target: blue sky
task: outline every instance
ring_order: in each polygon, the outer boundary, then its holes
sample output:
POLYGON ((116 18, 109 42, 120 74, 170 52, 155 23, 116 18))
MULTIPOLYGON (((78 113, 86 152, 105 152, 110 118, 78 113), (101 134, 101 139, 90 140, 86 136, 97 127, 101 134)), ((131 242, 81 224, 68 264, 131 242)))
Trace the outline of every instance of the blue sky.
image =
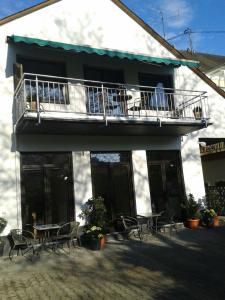
MULTIPOLYGON (((225 31, 225 0, 122 0, 123 2, 154 29, 163 36, 162 24, 161 17, 163 16, 164 20, 166 39, 183 33, 186 28, 191 28, 192 31, 225 31)), ((203 34, 193 33, 192 35, 193 47, 195 51, 225 55, 225 33, 218 33, 203 34)), ((4 17, 41 2, 40 0, 0 0, 0 18, 4 17)), ((181 37, 171 40, 170 43, 174 44, 179 49, 187 49, 189 46, 187 35, 181 35, 181 37)))

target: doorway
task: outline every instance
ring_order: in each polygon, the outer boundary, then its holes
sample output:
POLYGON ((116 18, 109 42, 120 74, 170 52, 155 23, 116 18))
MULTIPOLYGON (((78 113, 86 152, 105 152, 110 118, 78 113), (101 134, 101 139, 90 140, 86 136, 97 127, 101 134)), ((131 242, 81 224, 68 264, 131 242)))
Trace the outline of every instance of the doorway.
POLYGON ((21 153, 21 186, 22 220, 23 228, 34 225, 33 223, 49 224, 66 222, 74 220, 74 206, 73 187, 72 164, 72 160, 71 153, 21 153))
POLYGON ((180 156, 180 151, 147 151, 147 158, 149 179, 151 196, 152 206, 152 211, 158 213, 162 211, 166 211, 168 213, 176 215, 179 219, 181 212, 181 203, 184 198, 184 188, 180 156))
POLYGON ((134 201, 132 164, 131 163, 131 156, 129 152, 91 152, 91 163, 92 179, 93 193, 95 197, 101 196, 104 200, 107 211, 107 216, 110 221, 120 214, 134 216, 136 211, 134 201))

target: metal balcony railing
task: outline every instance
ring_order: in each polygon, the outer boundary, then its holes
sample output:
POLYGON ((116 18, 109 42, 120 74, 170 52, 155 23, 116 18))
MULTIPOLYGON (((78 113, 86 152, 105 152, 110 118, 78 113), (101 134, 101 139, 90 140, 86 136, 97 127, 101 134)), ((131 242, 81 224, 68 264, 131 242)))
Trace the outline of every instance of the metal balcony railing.
POLYGON ((36 112, 39 119, 46 113, 62 113, 59 118, 64 118, 66 113, 72 113, 73 117, 80 116, 101 116, 106 119, 110 117, 131 119, 138 118, 147 120, 151 117, 184 120, 205 120, 209 119, 209 113, 206 93, 199 91, 191 91, 166 88, 160 83, 155 87, 103 82, 70 78, 58 77, 36 74, 31 74, 25 73, 16 88, 14 96, 16 105, 16 115, 17 121, 23 116, 25 112, 36 112))

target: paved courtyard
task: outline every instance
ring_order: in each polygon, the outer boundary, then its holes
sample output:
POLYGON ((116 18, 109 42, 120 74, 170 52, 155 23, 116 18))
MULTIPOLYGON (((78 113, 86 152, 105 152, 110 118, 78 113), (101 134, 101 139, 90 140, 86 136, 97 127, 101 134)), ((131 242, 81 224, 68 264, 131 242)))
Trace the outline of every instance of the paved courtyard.
POLYGON ((58 254, 43 252, 40 258, 32 262, 18 256, 11 262, 5 258, 0 258, 0 299, 52 299, 56 300, 61 299, 156 299, 160 300, 169 299, 177 299, 182 300, 189 299, 225 299, 225 226, 214 229, 207 229, 201 228, 195 231, 183 229, 171 236, 163 235, 151 236, 143 242, 137 241, 124 241, 110 242, 103 251, 93 251, 82 248, 75 248, 69 256, 64 253, 58 254))

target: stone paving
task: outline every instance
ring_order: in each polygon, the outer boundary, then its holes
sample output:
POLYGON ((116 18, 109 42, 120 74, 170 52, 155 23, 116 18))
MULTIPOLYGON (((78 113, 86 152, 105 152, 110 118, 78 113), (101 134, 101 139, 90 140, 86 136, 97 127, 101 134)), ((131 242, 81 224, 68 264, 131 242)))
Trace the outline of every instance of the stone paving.
POLYGON ((120 241, 107 243, 106 249, 99 251, 93 251, 82 248, 74 248, 69 255, 63 252, 59 254, 44 252, 32 262, 22 257, 15 257, 11 263, 7 258, 0 258, 0 299, 6 300, 11 299, 55 299, 85 299, 155 299, 159 300, 174 299, 184 300, 189 299, 200 299, 209 300, 225 299, 225 227, 211 229, 201 228, 195 231, 184 229, 170 236, 163 234, 146 238, 143 242, 137 241, 120 241))

